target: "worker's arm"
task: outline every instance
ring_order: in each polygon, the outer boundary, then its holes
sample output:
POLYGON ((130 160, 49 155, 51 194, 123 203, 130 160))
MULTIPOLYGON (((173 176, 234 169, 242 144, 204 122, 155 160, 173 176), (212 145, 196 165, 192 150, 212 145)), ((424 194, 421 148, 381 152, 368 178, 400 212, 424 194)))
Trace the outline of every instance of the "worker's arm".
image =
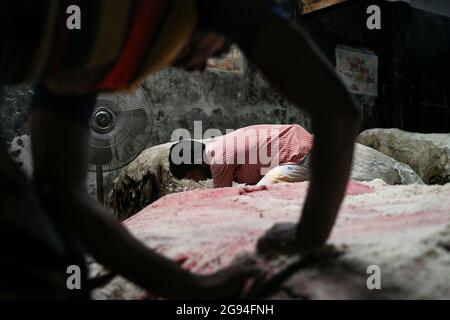
POLYGON ((83 116, 77 116, 66 108, 83 108, 83 104, 90 103, 82 98, 46 97, 38 98, 36 104, 48 104, 47 106, 37 105, 34 109, 31 122, 35 180, 46 206, 59 221, 62 227, 76 239, 99 262, 111 270, 120 274, 153 293, 167 297, 184 298, 200 297, 208 298, 237 296, 242 288, 245 278, 249 275, 250 269, 244 269, 238 273, 237 269, 230 269, 211 276, 196 276, 183 270, 175 263, 150 250, 137 240, 101 206, 94 201, 84 190, 86 173, 88 132, 87 127, 81 124, 83 116), (66 105, 58 108, 59 103, 66 105))
POLYGON ((328 239, 344 196, 350 172, 355 138, 359 128, 359 112, 351 97, 331 66, 303 31, 289 22, 288 18, 274 2, 269 0, 222 0, 212 1, 204 0, 200 2, 204 19, 203 23, 218 31, 222 32, 237 42, 246 55, 259 69, 272 86, 293 103, 309 112, 312 118, 315 141, 312 156, 312 179, 300 222, 296 227, 296 248, 301 249, 320 246, 328 239))
POLYGON ((298 246, 303 247, 311 247, 323 245, 329 237, 345 193, 351 168, 355 140, 359 127, 359 114, 356 107, 347 91, 331 67, 303 32, 285 21, 274 19, 262 27, 252 49, 251 59, 259 68, 271 84, 292 102, 308 111, 311 115, 315 140, 312 155, 312 163, 311 182, 306 200, 304 205, 302 217, 298 226, 298 246))
POLYGON ((233 186, 234 174, 236 167, 234 164, 217 164, 213 163, 210 167, 212 175, 213 181, 213 187, 216 188, 220 188, 231 187, 233 186))

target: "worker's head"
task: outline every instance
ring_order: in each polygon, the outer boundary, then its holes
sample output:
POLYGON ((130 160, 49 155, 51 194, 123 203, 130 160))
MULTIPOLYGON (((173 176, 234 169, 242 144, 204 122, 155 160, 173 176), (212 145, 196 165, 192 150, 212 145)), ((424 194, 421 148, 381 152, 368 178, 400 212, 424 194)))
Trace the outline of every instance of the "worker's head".
POLYGON ((169 160, 170 170, 173 176, 178 179, 188 179, 198 181, 206 180, 211 178, 211 173, 209 165, 205 161, 205 144, 197 141, 189 140, 183 140, 173 145, 170 149, 169 160))

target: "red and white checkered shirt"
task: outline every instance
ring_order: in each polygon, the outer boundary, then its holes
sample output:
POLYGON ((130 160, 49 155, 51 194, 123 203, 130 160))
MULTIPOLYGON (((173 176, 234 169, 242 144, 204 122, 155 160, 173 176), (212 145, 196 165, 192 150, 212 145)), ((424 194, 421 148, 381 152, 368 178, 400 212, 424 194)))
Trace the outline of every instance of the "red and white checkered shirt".
POLYGON ((279 165, 286 164, 298 164, 303 161, 312 149, 313 141, 313 136, 299 125, 257 125, 243 128, 223 136, 214 139, 213 141, 206 144, 206 153, 209 158, 213 180, 214 188, 227 187, 231 187, 234 181, 238 183, 255 184, 271 169, 279 165))

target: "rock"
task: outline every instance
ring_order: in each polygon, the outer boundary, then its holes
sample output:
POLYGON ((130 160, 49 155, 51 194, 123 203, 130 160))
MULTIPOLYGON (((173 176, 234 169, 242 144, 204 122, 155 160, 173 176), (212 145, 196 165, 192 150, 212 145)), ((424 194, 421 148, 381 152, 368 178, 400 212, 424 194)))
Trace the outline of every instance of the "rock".
MULTIPOLYGON (((122 219, 129 217, 163 196, 171 193, 201 188, 212 188, 212 181, 198 183, 188 180, 178 180, 173 178, 169 171, 168 156, 172 142, 147 149, 138 158, 125 168, 121 172, 113 184, 113 188, 108 200, 108 206, 116 215, 122 219)), ((356 148, 352 179, 356 181, 370 181, 376 179, 381 179, 389 184, 403 184, 422 183, 421 179, 415 174, 411 168, 373 149, 358 144, 356 148)))
POLYGON ((208 181, 200 183, 189 180, 178 180, 173 177, 170 172, 168 159, 171 143, 161 144, 148 149, 141 153, 133 162, 123 169, 113 183, 113 189, 108 197, 107 206, 118 218, 122 220, 127 218, 138 212, 143 208, 167 194, 200 188, 212 188, 212 181, 208 181))
POLYGON ((375 149, 399 161, 409 165, 423 180, 426 184, 444 184, 450 182, 450 134, 424 134, 408 132, 397 129, 371 129, 363 132, 358 138, 358 142, 375 149))
POLYGON ((351 176, 354 181, 371 181, 375 179, 380 179, 390 185, 404 185, 416 183, 422 184, 423 182, 419 176, 407 165, 396 160, 378 151, 360 144, 356 144, 355 154, 354 158, 352 174, 351 176))
MULTIPOLYGON (((340 256, 324 257, 298 270, 277 286, 268 297, 277 298, 343 299, 379 298, 388 299, 450 299, 450 253, 445 244, 450 242, 450 186, 430 186, 424 185, 390 186, 377 179, 369 183, 351 182, 347 190, 347 195, 329 241, 343 252, 340 256), (382 276, 382 290, 367 290, 368 266, 380 267, 382 276)), ((297 222, 309 183, 295 183, 260 187, 248 187, 205 190, 194 190, 165 196, 126 221, 125 225, 134 235, 149 247, 181 264, 183 268, 202 274, 208 274, 230 265, 243 256, 254 256, 256 240, 276 222, 297 222)), ((116 278, 111 284, 93 293, 96 299, 124 298, 141 298, 145 296, 143 291, 124 279, 116 278)), ((263 260, 269 268, 283 264, 285 260, 281 259, 263 260)))

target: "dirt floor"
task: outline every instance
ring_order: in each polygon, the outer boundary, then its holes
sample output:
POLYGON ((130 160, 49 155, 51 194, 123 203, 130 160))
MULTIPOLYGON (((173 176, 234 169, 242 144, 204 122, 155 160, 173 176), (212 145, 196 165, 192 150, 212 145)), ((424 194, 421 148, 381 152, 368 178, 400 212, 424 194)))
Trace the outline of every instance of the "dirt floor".
MULTIPOLYGON (((329 299, 384 298, 450 298, 450 185, 442 186, 411 185, 403 186, 388 186, 379 179, 368 183, 352 182, 349 186, 346 199, 330 241, 342 254, 338 257, 324 259, 295 272, 271 291, 268 297, 278 298, 329 299), (381 290, 368 290, 366 283, 368 277, 367 268, 372 265, 378 266, 381 271, 381 290)), ((257 239, 276 222, 297 222, 308 183, 283 184, 261 188, 252 187, 209 190, 196 190, 169 195, 152 204, 125 222, 130 231, 150 247, 180 263, 185 268, 197 273, 210 273, 231 264, 236 259, 245 255, 253 255, 257 239)), ((133 298, 149 297, 143 291, 121 278, 116 278, 106 287, 96 291, 94 297, 98 299, 133 298)), ((279 258, 275 261, 265 261, 270 265, 282 265, 285 258, 279 258)))

